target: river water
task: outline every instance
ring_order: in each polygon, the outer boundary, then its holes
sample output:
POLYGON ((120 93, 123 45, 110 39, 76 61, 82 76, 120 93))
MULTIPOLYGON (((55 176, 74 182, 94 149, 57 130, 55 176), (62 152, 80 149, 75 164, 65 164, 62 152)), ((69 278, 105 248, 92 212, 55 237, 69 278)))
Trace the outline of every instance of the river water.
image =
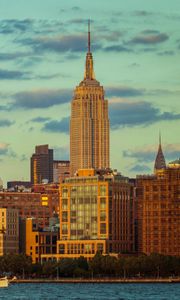
POLYGON ((84 300, 88 299, 89 300, 95 299, 96 300, 159 300, 180 300, 180 284, 167 284, 163 283, 147 284, 122 283, 110 284, 96 284, 88 283, 90 284, 80 283, 71 284, 63 283, 56 283, 50 284, 46 283, 40 284, 33 283, 33 284, 27 283, 29 284, 12 284, 7 288, 0 288, 0 299, 7 300, 50 300, 63 299, 84 300))

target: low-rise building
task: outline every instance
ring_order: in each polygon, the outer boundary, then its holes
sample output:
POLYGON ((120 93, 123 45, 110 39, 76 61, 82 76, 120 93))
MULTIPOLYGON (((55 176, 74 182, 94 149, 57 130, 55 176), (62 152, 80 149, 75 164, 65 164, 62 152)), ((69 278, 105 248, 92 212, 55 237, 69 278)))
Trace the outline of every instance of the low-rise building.
POLYGON ((42 228, 49 225, 49 218, 53 216, 54 213, 58 213, 59 209, 59 195, 58 191, 57 191, 53 193, 49 193, 19 192, 0 192, 0 207, 5 208, 13 208, 18 209, 20 218, 28 218, 28 217, 37 219, 38 221, 38 226, 42 228))
POLYGON ((19 252, 19 214, 17 209, 9 208, 0 208, 0 256, 1 256, 12 253, 14 254, 18 254, 19 252))
POLYGON ((58 227, 54 226, 48 227, 49 228, 44 228, 43 230, 38 227, 38 223, 36 219, 30 218, 26 218, 28 219, 21 220, 20 227, 21 236, 20 247, 20 252, 32 257, 32 262, 34 263, 38 263, 43 261, 44 260, 40 257, 43 255, 49 255, 52 260, 55 254, 56 256, 57 248, 57 241, 59 233, 58 227))

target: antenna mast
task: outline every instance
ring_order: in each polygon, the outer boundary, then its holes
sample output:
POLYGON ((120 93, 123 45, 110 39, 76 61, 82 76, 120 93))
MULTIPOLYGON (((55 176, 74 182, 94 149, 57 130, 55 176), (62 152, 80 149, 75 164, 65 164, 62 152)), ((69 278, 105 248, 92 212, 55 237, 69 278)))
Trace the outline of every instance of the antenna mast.
POLYGON ((88 52, 90 53, 91 40, 90 39, 90 18, 88 21, 88 52))

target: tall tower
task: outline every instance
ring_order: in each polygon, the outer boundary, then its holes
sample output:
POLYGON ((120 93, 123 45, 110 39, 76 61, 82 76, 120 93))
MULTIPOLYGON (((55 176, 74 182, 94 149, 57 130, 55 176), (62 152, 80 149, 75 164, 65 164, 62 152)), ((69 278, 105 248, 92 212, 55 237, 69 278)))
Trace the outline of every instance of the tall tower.
POLYGON ((108 106, 108 101, 104 99, 104 89, 95 78, 93 66, 93 59, 91 51, 90 26, 90 21, 88 24, 88 51, 86 57, 85 73, 84 78, 74 90, 74 96, 71 105, 70 135, 70 152, 71 176, 79 169, 87 169, 91 168, 100 169, 109 168, 109 129, 108 106))
POLYGON ((31 160, 31 183, 34 184, 38 184, 42 183, 43 179, 45 179, 49 182, 52 183, 53 181, 53 149, 49 149, 48 146, 49 145, 40 145, 35 147, 35 153, 32 155, 31 160))

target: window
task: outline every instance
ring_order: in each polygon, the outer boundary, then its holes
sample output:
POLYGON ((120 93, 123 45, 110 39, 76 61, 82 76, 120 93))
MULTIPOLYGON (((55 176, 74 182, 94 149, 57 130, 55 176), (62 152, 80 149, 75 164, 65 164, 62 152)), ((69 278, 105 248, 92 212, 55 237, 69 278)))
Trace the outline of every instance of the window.
POLYGON ((103 250, 103 244, 102 243, 98 243, 97 246, 97 251, 101 252, 102 254, 103 250))
POLYGON ((67 210, 68 206, 68 199, 62 199, 62 210, 67 210))
POLYGON ((106 209, 106 198, 101 198, 100 201, 100 209, 106 209))
POLYGON ((101 211, 100 214, 100 221, 106 221, 106 211, 101 211))
POLYGON ((68 196, 68 189, 67 188, 63 188, 62 191, 62 197, 67 198, 68 196))
POLYGON ((100 234, 106 234, 106 223, 101 223, 100 226, 100 234))
POLYGON ((102 185, 100 187, 100 196, 105 196, 106 194, 106 186, 102 185))
POLYGON ((36 243, 38 243, 38 235, 36 235, 35 240, 36 238, 36 243))
POLYGON ((46 237, 46 244, 50 244, 51 242, 50 236, 48 234, 46 237))
POLYGON ((62 222, 68 222, 68 212, 64 211, 62 213, 62 222))

